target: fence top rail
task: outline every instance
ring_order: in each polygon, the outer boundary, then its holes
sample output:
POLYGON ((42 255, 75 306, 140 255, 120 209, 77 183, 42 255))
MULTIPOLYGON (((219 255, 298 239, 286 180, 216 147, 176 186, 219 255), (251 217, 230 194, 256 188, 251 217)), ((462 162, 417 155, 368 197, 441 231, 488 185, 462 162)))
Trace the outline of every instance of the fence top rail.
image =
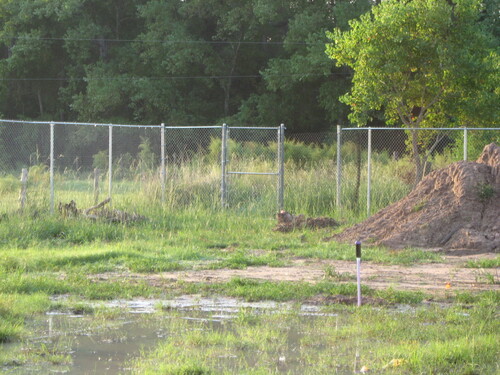
MULTIPOLYGON (((105 123, 83 122, 67 122, 45 121, 23 120, 16 120, 0 119, 0 123, 13 123, 26 124, 49 125, 75 125, 92 126, 96 127, 100 126, 109 127, 121 127, 144 128, 152 128, 175 129, 221 129, 223 125, 214 125, 210 126, 206 125, 194 126, 186 126, 182 125, 176 126, 166 126, 162 124, 151 125, 139 124, 121 124, 105 123)), ((263 130, 275 130, 279 128, 279 126, 275 127, 262 127, 240 126, 232 126, 228 125, 227 127, 230 129, 263 130)))
POLYGON ((92 126, 96 127, 99 126, 103 126, 110 127, 108 126, 121 127, 137 127, 141 128, 148 127, 161 127, 161 125, 143 125, 121 124, 115 124, 107 123, 109 124, 99 123, 75 122, 67 122, 45 121, 19 120, 10 120, 0 119, 0 123, 15 123, 24 124, 47 125, 77 125, 92 126))
POLYGON ((233 126, 227 125, 228 129, 236 129, 255 130, 276 130, 280 128, 279 126, 277 127, 259 127, 241 126, 233 126))
POLYGON ((449 128, 417 128, 395 127, 357 127, 355 128, 342 128, 341 127, 342 131, 359 130, 441 130, 439 131, 448 130, 500 130, 500 127, 492 128, 467 127, 449 128))
POLYGON ((154 128, 177 129, 201 129, 199 128, 208 129, 218 129, 222 127, 220 125, 210 126, 164 126, 160 124, 158 125, 131 124, 96 123, 84 122, 67 122, 45 121, 19 120, 10 120, 0 119, 0 123, 14 123, 25 124, 48 125, 76 125, 91 126, 98 127, 96 126, 113 127, 122 127, 145 128, 154 128))

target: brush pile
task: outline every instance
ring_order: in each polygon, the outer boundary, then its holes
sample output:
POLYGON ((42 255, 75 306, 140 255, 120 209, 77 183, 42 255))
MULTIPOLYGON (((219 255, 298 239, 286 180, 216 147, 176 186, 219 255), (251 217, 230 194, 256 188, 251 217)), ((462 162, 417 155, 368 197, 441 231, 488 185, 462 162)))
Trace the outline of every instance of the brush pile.
POLYGON ((59 203, 58 209, 60 214, 64 217, 83 217, 95 221, 100 220, 115 223, 127 223, 138 222, 147 220, 147 218, 141 215, 134 213, 128 213, 120 210, 104 208, 105 205, 111 201, 111 197, 92 207, 82 210, 77 208, 76 204, 73 200, 67 204, 59 203))
POLYGON ((282 232, 288 232, 292 231, 296 229, 307 228, 316 229, 330 227, 335 227, 340 224, 332 218, 327 217, 307 218, 302 214, 298 215, 294 215, 286 211, 281 210, 276 216, 278 222, 277 226, 272 230, 282 232))

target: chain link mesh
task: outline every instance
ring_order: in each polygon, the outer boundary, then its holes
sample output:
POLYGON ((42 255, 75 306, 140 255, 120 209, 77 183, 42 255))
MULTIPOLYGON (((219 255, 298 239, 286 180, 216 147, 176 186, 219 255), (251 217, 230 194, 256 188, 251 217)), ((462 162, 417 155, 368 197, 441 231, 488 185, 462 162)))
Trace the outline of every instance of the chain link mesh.
MULTIPOLYGON (((91 126, 87 124, 54 124, 54 205, 74 200, 80 208, 87 208, 112 195, 114 206, 129 210, 149 205, 173 210, 191 207, 214 210, 221 208, 221 181, 223 172, 221 168, 222 127, 164 127, 164 161, 161 148, 162 130, 161 126, 91 126), (112 175, 109 179, 109 139, 111 135, 112 175)), ((405 196, 422 176, 458 160, 476 160, 486 144, 493 142, 500 144, 500 129, 419 129, 415 140, 410 130, 389 128, 345 128, 341 130, 340 161, 337 157, 337 132, 286 134, 285 149, 284 208, 289 211, 311 215, 332 215, 347 211, 370 214, 405 196), (418 161, 414 151, 418 150, 418 161)), ((229 127, 226 161, 227 206, 235 209, 252 210, 268 214, 276 212, 279 183, 279 128, 245 128, 229 127)), ((25 206, 35 211, 50 209, 50 123, 4 122, 0 122, 0 214, 21 209, 22 185, 20 179, 23 168, 28 170, 25 206)))
POLYGON ((493 142, 500 145, 500 128, 484 130, 474 129, 419 129, 415 132, 402 128, 343 128, 341 132, 340 151, 340 171, 337 165, 337 132, 287 134, 287 147, 286 202, 291 204, 291 210, 313 214, 330 214, 337 211, 337 216, 346 212, 369 215, 406 196, 421 178, 434 170, 439 169, 459 160, 477 160, 485 145, 493 142), (300 179, 298 169, 301 164, 312 173, 305 173, 300 179), (315 195, 307 194, 307 189, 315 191, 315 195), (304 182, 305 175, 309 180, 304 182), (298 199, 291 199, 294 195, 298 199))
POLYGON ((278 178, 279 167, 278 152, 279 128, 236 128, 229 128, 227 151, 227 205, 231 207, 267 212, 273 212, 277 210, 278 178))

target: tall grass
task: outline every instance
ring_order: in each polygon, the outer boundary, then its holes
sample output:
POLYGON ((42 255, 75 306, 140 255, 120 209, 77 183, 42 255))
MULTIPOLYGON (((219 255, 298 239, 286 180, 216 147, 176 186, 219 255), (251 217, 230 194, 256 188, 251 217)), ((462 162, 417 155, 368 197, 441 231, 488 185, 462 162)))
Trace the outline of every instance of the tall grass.
MULTIPOLYGON (((165 211, 194 210, 220 210, 221 169, 220 164, 220 139, 213 139, 206 151, 187 154, 174 160, 167 160, 165 186, 162 192, 160 170, 153 163, 130 160, 126 163, 116 162, 112 184, 112 193, 114 207, 129 211, 140 211, 146 215, 160 208, 165 211)), ((367 196, 367 156, 365 150, 361 154, 361 160, 356 158, 357 146, 350 141, 342 145, 342 161, 341 206, 337 208, 337 189, 336 150, 334 145, 310 145, 288 140, 285 144, 285 209, 310 216, 340 216, 351 222, 358 221, 367 216, 366 208, 367 196)), ((374 152, 372 156, 371 197, 371 214, 406 195, 410 191, 413 177, 413 164, 409 158, 394 160, 385 152, 374 152)), ((227 176, 228 202, 229 208, 237 212, 244 212, 267 217, 274 215, 277 209, 277 191, 278 177, 274 175, 232 175, 227 176)), ((276 143, 235 142, 230 141, 227 170, 231 172, 254 172, 277 173, 276 143)), ((55 201, 66 203, 73 199, 81 209, 94 205, 93 172, 66 170, 55 173, 55 201)), ((49 192, 49 175, 46 165, 36 165, 29 168, 28 199, 28 210, 39 212, 48 210, 49 192)), ((0 177, 0 190, 2 197, 0 212, 12 212, 18 210, 18 195, 21 183, 11 174, 0 177)), ((109 195, 108 175, 103 171, 99 183, 99 195, 102 200, 109 195)), ((454 159, 451 152, 434 156, 436 166, 443 166, 454 159)))

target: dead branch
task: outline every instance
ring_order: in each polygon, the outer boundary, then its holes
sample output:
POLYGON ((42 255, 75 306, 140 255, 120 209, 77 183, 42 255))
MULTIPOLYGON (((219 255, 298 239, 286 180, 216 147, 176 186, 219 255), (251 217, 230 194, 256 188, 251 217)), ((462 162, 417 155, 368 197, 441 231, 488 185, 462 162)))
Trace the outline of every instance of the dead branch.
POLYGON ((306 228, 315 229, 338 226, 340 224, 332 218, 327 217, 307 218, 302 214, 298 215, 294 215, 288 212, 281 210, 276 216, 278 222, 277 226, 272 231, 290 232, 296 229, 301 229, 306 228))
POLYGON ((83 210, 78 209, 75 202, 73 200, 67 204, 59 203, 59 211, 63 217, 76 217, 80 216, 92 220, 102 220, 115 223, 127 223, 147 220, 147 217, 134 213, 129 213, 119 210, 102 208, 111 201, 110 197, 98 204, 83 210))
POLYGON ((98 209, 102 207, 111 201, 111 197, 108 197, 108 198, 98 204, 84 210, 83 213, 86 217, 91 211, 98 209))

